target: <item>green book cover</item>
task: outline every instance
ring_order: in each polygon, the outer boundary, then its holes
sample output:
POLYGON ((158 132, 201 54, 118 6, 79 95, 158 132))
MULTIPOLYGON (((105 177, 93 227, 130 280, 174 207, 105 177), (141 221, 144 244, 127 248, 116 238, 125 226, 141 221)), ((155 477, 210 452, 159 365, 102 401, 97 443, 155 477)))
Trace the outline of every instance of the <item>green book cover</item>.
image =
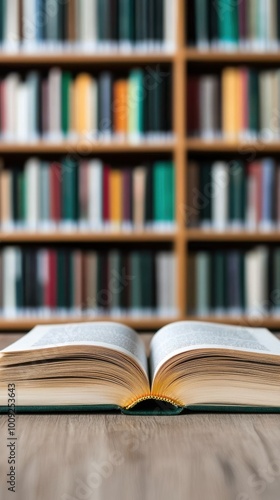
POLYGON ((62 121, 61 125, 62 131, 65 136, 70 132, 70 93, 72 78, 72 74, 68 71, 62 71, 61 86, 61 121, 62 121))
POLYGON ((174 210, 175 212, 175 198, 174 200, 175 195, 174 190, 175 188, 174 183, 175 171, 173 162, 166 162, 165 167, 165 192, 166 196, 165 211, 165 220, 168 222, 174 222, 175 215, 174 210))
POLYGON ((157 223, 163 222, 165 219, 165 207, 164 209, 165 203, 165 167, 163 162, 155 162, 153 169, 153 188, 154 210, 154 222, 157 223))
POLYGON ((250 69, 249 74, 249 114, 249 131, 255 134, 259 133, 260 123, 260 113, 259 100, 260 92, 259 85, 260 85, 258 72, 256 70, 250 69))
POLYGON ((210 304, 211 302, 210 297, 210 285, 211 287, 210 276, 211 276, 210 265, 211 261, 209 252, 200 251, 196 255, 196 294, 197 316, 203 316, 208 315, 210 311, 210 304))
POLYGON ((119 0, 119 32, 120 42, 124 41, 133 42, 135 38, 134 11, 134 0, 119 0))
POLYGON ((5 0, 0 0, 0 45, 3 43, 5 30, 5 0))
POLYGON ((232 0, 218 0, 217 4, 218 12, 218 18, 219 36, 220 40, 224 46, 233 47, 237 45, 238 39, 238 2, 232 2, 232 0))
MULTIPOLYGON (((196 42, 197 46, 202 48, 207 46, 209 42, 208 23, 208 15, 209 17, 208 8, 208 4, 209 0, 195 0, 194 4, 195 8, 195 22, 196 42)), ((211 5, 211 8, 217 8, 216 5, 211 5)))
POLYGON ((246 193, 245 172, 245 168, 244 164, 240 161, 235 161, 234 164, 231 164, 231 169, 229 179, 230 179, 229 186, 229 214, 230 222, 234 225, 242 225, 245 221, 246 197, 246 193))
POLYGON ((132 135, 141 136, 144 131, 144 91, 145 93, 144 84, 144 77, 142 69, 131 70, 129 77, 129 100, 130 104, 129 109, 129 131, 132 135))
POLYGON ((76 162, 70 158, 67 158, 62 161, 62 168, 61 172, 62 178, 62 215, 64 221, 72 222, 77 221, 78 217, 78 191, 79 193, 78 184, 78 167, 76 162))

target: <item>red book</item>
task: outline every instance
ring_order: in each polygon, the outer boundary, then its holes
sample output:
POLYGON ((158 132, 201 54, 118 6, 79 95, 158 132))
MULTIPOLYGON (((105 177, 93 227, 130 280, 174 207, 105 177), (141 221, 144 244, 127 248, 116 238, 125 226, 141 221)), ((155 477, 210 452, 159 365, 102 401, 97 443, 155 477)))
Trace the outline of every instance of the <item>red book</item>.
POLYGON ((200 131, 199 116, 199 78, 195 76, 190 76, 188 81, 187 92, 187 128, 189 136, 198 136, 200 131))
POLYGON ((254 179, 254 183, 255 189, 253 198, 248 202, 254 207, 254 211, 256 215, 256 221, 258 226, 262 219, 262 182, 263 178, 262 171, 262 166, 261 162, 254 162, 249 165, 248 171, 249 175, 254 179))
POLYGON ((58 223, 61 219, 61 189, 62 173, 60 164, 55 162, 51 164, 51 183, 50 181, 51 187, 51 221, 58 223))
POLYGON ((103 222, 104 224, 108 223, 110 219, 109 208, 109 182, 110 168, 108 165, 104 165, 103 168, 103 222))

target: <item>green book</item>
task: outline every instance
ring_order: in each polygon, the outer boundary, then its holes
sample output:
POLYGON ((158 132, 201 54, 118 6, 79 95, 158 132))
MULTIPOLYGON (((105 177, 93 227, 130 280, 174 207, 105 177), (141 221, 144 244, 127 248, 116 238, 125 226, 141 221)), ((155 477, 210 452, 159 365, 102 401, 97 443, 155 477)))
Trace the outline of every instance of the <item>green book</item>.
POLYGON ((5 0, 0 0, 0 45, 2 44, 4 40, 5 28, 5 0))
POLYGON ((62 161, 61 177, 62 175, 62 214, 63 222, 70 223, 77 222, 78 218, 78 195, 79 191, 78 186, 78 168, 77 164, 72 158, 67 158, 62 161))
POLYGON ((259 106, 260 88, 259 75, 256 70, 250 69, 249 74, 249 128, 249 132, 255 136, 259 133, 260 127, 260 104, 259 106))
POLYGON ((145 95, 144 80, 144 75, 141 69, 137 69, 131 71, 129 75, 129 100, 130 104, 129 109, 129 132, 133 139, 138 139, 142 137, 144 132, 144 99, 145 95))
POLYGON ((156 333, 150 347, 151 355, 148 359, 142 338, 132 329, 120 323, 96 322, 77 324, 36 326, 31 332, 1 352, 0 361, 1 378, 0 413, 8 413, 10 398, 14 399, 16 386, 17 403, 16 408, 17 413, 65 413, 120 411, 125 414, 138 415, 176 415, 187 412, 280 413, 279 374, 280 355, 279 340, 266 329, 224 325, 211 323, 182 321, 166 325, 156 333), (194 346, 190 357, 190 346, 194 346), (48 383, 51 379, 51 391, 48 383))
POLYGON ((165 164, 162 162, 156 162, 153 167, 153 188, 154 210, 154 217, 153 217, 155 225, 161 225, 165 220, 166 213, 165 209, 166 199, 166 193, 165 170, 165 164))
POLYGON ((217 2, 218 14, 218 21, 219 37, 221 45, 225 48, 235 48, 238 43, 238 31, 239 33, 238 24, 238 2, 232 2, 232 0, 220 0, 217 2))
POLYGON ((166 200, 165 215, 166 219, 165 220, 169 223, 173 223, 175 219, 175 170, 173 162, 166 162, 165 167, 165 186, 166 200))
POLYGON ((205 316, 209 315, 211 302, 210 296, 211 284, 211 260, 209 252, 199 251, 196 255, 196 294, 197 316, 205 316))
MULTIPOLYGON (((208 21, 210 13, 208 8, 209 4, 209 0, 195 0, 194 4, 195 10, 195 23, 196 43, 197 47, 201 49, 206 49, 209 45, 209 29, 208 27, 209 21, 208 21)), ((211 8, 215 8, 217 6, 211 5, 211 8)))
POLYGON ((61 109, 62 131, 65 136, 69 135, 70 129, 70 93, 72 78, 72 74, 68 71, 63 71, 61 81, 61 109))
POLYGON ((121 44, 129 46, 134 42, 135 38, 135 34, 134 15, 135 15, 134 8, 134 0, 119 0, 119 36, 121 44))
POLYGON ((231 163, 229 179, 230 179, 229 186, 229 214, 230 222, 233 227, 239 227, 245 224, 246 197, 245 167, 241 161, 235 161, 231 163))

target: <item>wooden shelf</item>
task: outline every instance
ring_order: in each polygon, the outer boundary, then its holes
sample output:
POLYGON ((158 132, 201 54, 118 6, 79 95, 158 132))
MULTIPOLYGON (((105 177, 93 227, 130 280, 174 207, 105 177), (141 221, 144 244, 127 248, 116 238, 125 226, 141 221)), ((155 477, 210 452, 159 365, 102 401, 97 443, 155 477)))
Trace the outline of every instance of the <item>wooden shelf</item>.
POLYGON ((23 66, 52 65, 76 65, 94 65, 123 64, 136 65, 134 64, 165 63, 171 63, 174 58, 174 54, 170 53, 164 53, 160 52, 156 53, 136 53, 124 54, 111 52, 107 54, 101 52, 98 54, 72 53, 37 53, 30 54, 22 52, 17 54, 1 53, 0 56, 0 65, 4 66, 9 65, 23 66))
POLYGON ((239 64, 246 63, 265 63, 267 64, 280 63, 280 51, 272 52, 260 52, 238 51, 203 51, 198 50, 194 48, 186 48, 184 52, 184 56, 186 60, 191 62, 208 63, 235 63, 239 64))
POLYGON ((79 140, 75 142, 69 142, 51 143, 47 142, 29 143, 8 143, 0 142, 0 154, 71 154, 84 157, 88 154, 97 153, 156 153, 173 152, 175 145, 172 141, 159 143, 143 143, 139 144, 127 143, 101 142, 91 142, 79 140))
POLYGON ((55 317, 51 318, 34 317, 24 318, 6 319, 0 318, 0 331, 28 331, 38 324, 42 325, 74 323, 92 322, 103 321, 112 321, 125 324, 138 330, 157 330, 174 320, 174 318, 160 318, 156 317, 146 318, 131 318, 127 316, 122 318, 103 317, 97 318, 88 317, 80 318, 81 317, 76 318, 72 316, 68 318, 55 317))
POLYGON ((248 142, 234 141, 230 142, 222 140, 208 141, 197 139, 188 138, 185 143, 185 147, 188 152, 194 152, 198 153, 202 152, 225 153, 241 153, 245 156, 254 153, 258 154, 263 153, 280 153, 280 142, 261 142, 263 141, 248 142))
POLYGON ((22 243, 26 242, 35 243, 46 243, 50 242, 55 243, 62 243, 103 242, 171 242, 175 239, 177 232, 171 232, 167 233, 155 232, 101 232, 99 233, 76 231, 77 232, 69 231, 39 232, 18 231, 14 232, 0 233, 0 243, 22 243))
POLYGON ((256 231, 252 232, 248 231, 228 231, 230 230, 220 232, 216 231, 197 229, 187 229, 185 236, 187 241, 194 242, 257 242, 255 243, 262 242, 280 242, 280 231, 273 231, 269 232, 261 231, 256 231))

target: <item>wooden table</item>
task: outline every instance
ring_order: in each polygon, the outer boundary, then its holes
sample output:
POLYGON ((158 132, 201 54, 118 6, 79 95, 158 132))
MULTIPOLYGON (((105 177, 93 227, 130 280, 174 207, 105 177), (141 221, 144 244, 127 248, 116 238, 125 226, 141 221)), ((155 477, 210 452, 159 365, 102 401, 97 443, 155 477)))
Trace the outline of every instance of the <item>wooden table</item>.
MULTIPOLYGON (((0 500, 12 499, 25 500, 158 500, 205 500, 280 500, 280 415, 231 415, 199 414, 173 417, 131 417, 119 415, 68 415, 16 416, 17 449, 16 454, 16 494, 7 491, 7 416, 0 416, 0 463, 1 483, 0 500)), ((0 340, 1 349, 17 337, 1 335, 0 340)))

